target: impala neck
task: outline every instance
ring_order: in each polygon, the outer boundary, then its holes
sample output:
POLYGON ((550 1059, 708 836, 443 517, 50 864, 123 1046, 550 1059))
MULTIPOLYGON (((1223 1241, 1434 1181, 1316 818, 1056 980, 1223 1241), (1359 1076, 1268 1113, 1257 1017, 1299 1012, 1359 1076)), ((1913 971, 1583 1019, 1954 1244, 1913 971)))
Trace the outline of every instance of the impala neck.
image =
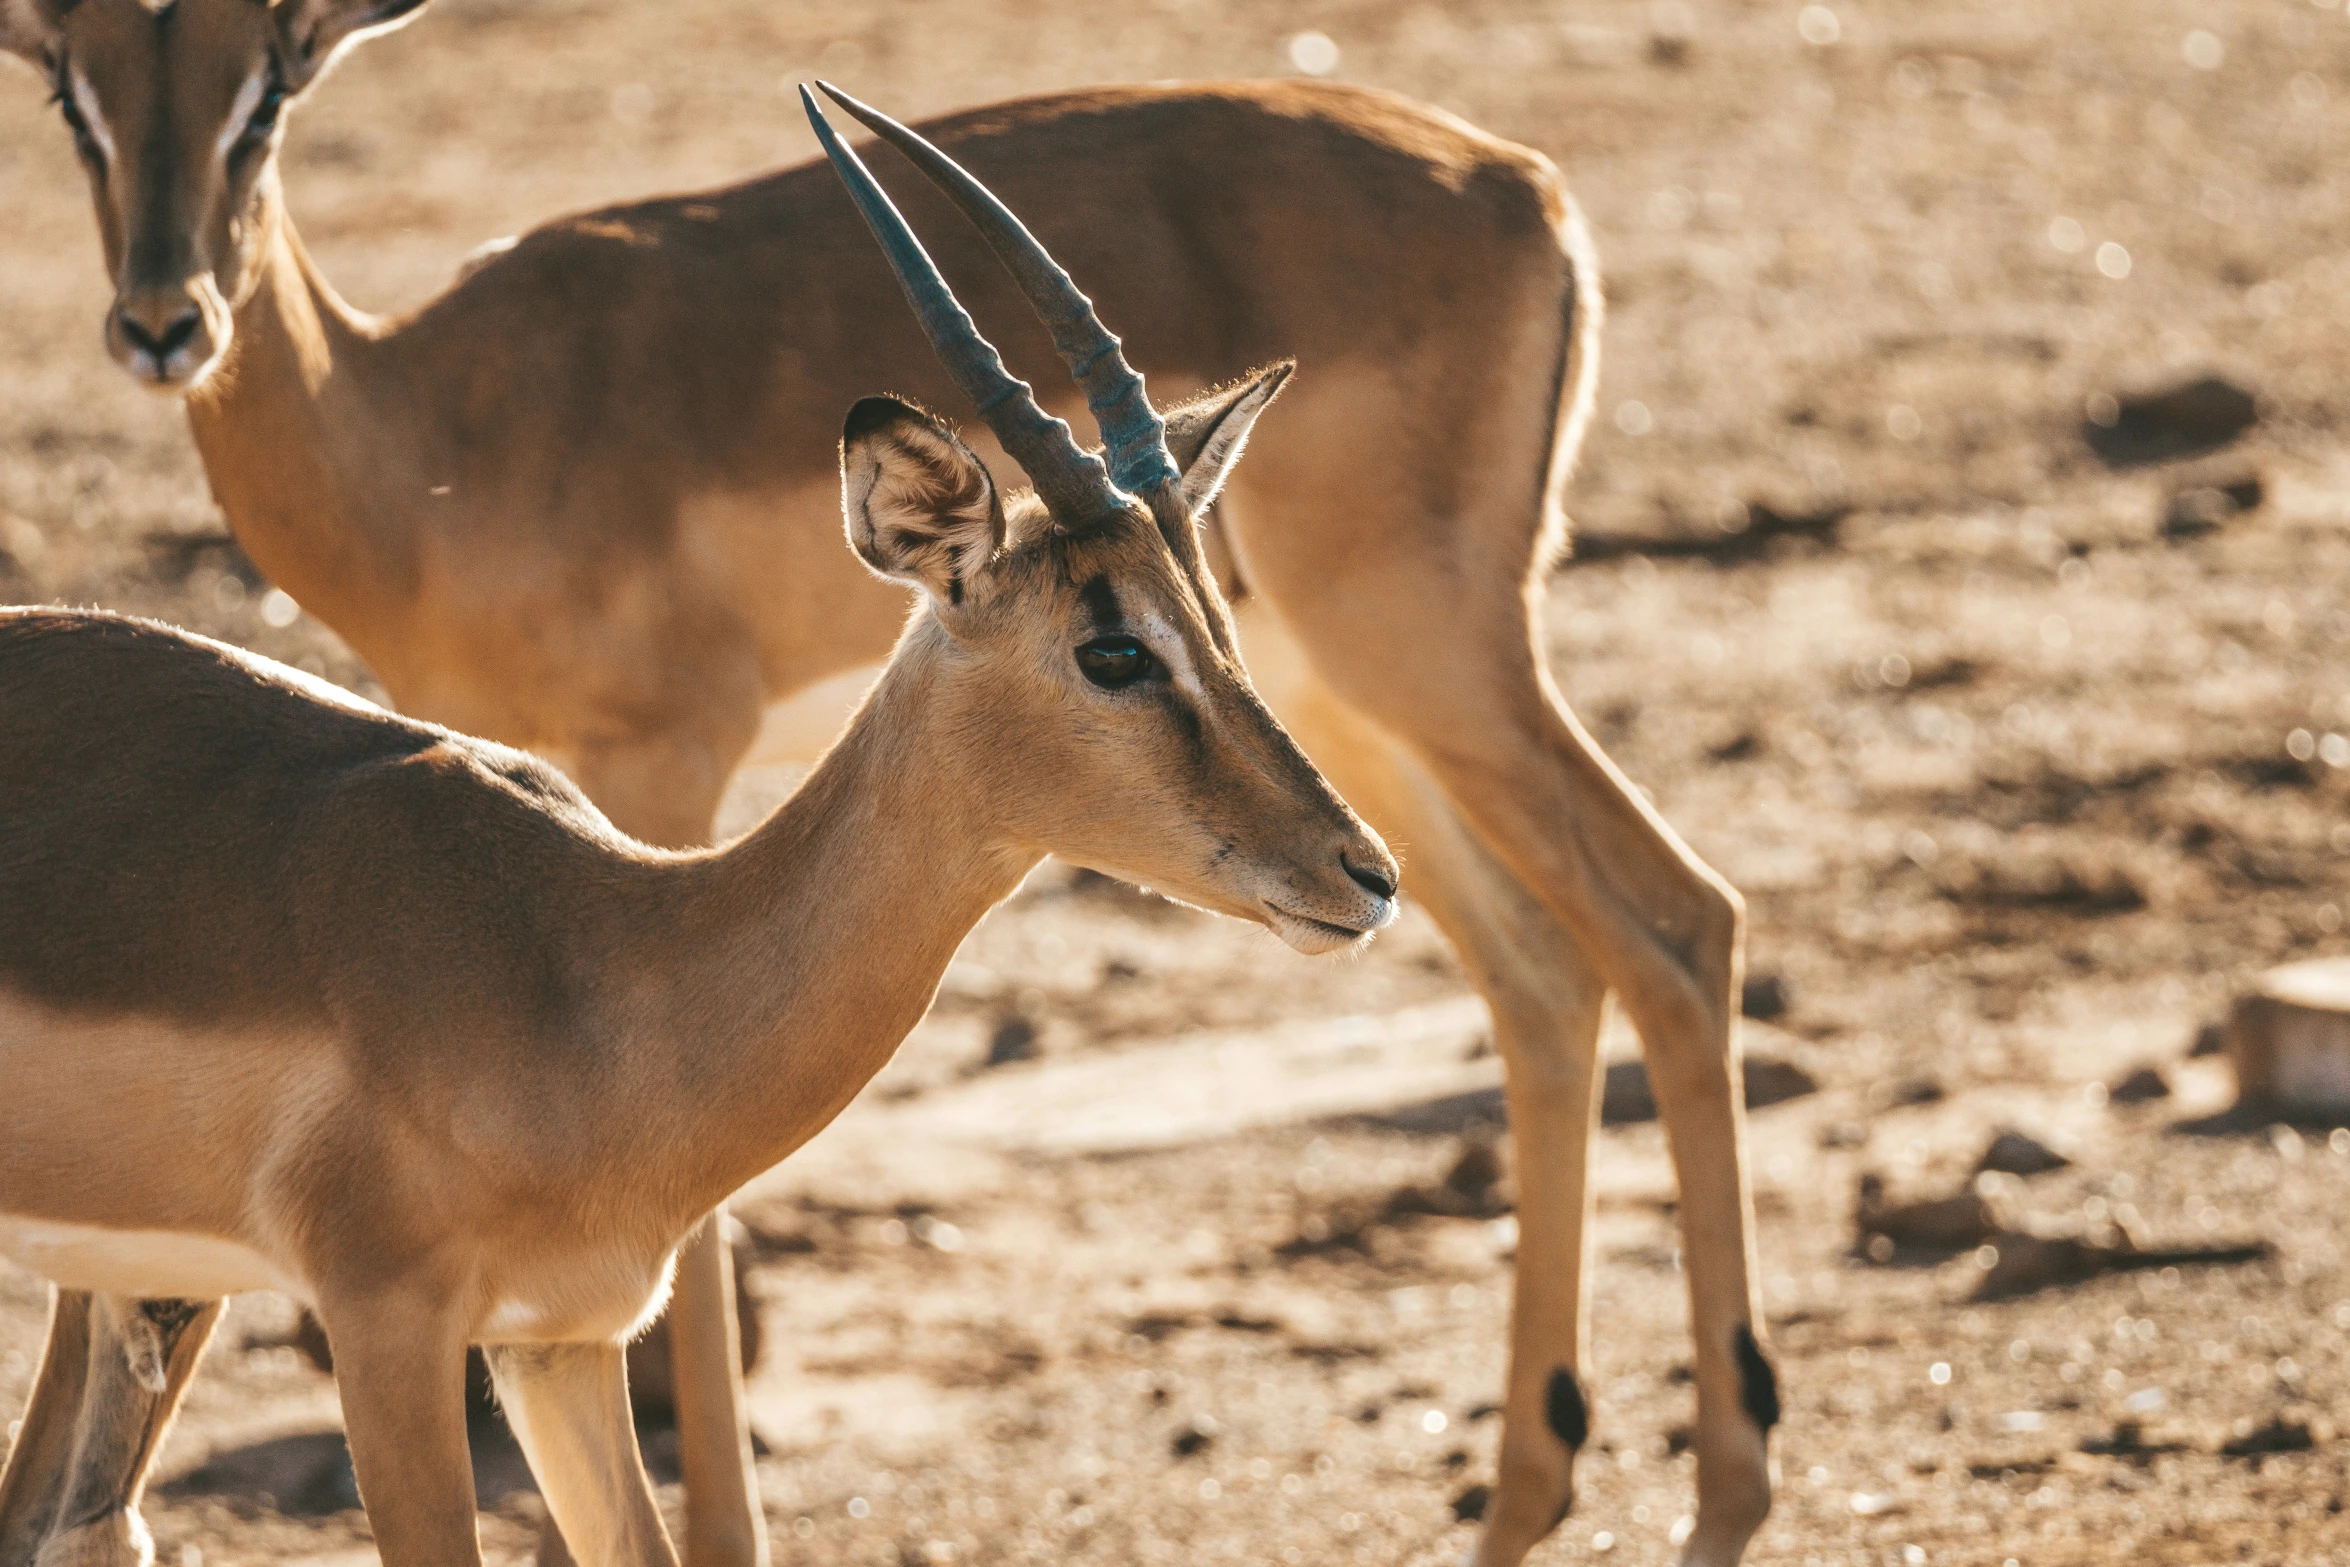
POLYGON ((357 646, 377 645, 392 631, 413 590, 413 541, 400 516, 377 497, 398 492, 371 480, 409 466, 418 402, 381 383, 392 370, 375 322, 345 304, 318 273, 274 192, 258 220, 268 232, 257 284, 235 313, 231 355, 219 371, 184 401, 214 495, 242 547, 262 571, 357 646))
POLYGON ((676 865, 665 885, 657 931, 631 954, 637 973, 659 973, 669 1013, 655 1028, 670 1044, 660 1067, 671 1111, 662 1135, 696 1189, 679 1192, 688 1219, 780 1160, 826 1125, 888 1061, 929 1006, 939 981, 965 935, 1042 858, 991 823, 984 788, 960 766, 970 752, 933 680, 937 650, 919 645, 943 632, 918 628, 843 736, 794 795, 748 838, 676 865))

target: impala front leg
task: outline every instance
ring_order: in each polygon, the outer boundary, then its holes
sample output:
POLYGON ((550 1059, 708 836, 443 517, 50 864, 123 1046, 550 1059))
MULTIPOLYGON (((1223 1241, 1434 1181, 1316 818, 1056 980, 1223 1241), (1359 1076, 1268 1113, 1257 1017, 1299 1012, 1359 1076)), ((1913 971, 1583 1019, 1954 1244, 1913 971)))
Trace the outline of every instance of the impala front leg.
POLYGON ((372 1284, 320 1300, 320 1316, 335 1350, 335 1371, 356 1480, 385 1567, 479 1567, 480 1555, 464 1402, 466 1347, 464 1324, 451 1292, 372 1284))
MULTIPOLYGON (((686 1561, 689 1567, 768 1567, 770 1555, 756 1481, 742 1381, 732 1255, 724 1240, 724 1207, 703 1219, 679 1252, 670 1306, 655 1330, 669 1335, 673 1396, 686 1494, 686 1561)), ((703 724, 627 745, 586 748, 577 760, 578 781, 617 826, 644 841, 676 849, 708 843, 725 784, 756 731, 757 709, 749 667, 738 660, 720 664, 728 678, 713 678, 711 690, 733 692, 739 700, 714 708, 703 724)), ((552 1521, 540 1544, 542 1567, 562 1567, 566 1545, 552 1521)))
POLYGON ((644 1473, 626 1389, 624 1351, 616 1344, 491 1345, 486 1354, 507 1416, 546 1498, 552 1520, 575 1559, 587 1567, 674 1567, 677 1559, 644 1473))

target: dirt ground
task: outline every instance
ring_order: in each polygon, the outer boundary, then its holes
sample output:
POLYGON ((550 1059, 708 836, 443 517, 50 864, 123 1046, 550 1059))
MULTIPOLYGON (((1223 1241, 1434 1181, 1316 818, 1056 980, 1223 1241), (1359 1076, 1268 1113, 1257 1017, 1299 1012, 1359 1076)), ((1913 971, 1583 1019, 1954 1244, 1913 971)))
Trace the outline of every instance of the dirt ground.
MULTIPOLYGON (((2350 952, 2350 400, 2350 228, 2339 171, 2350 121, 2350 23, 2338 0, 1984 0, 1962 6, 1594 0, 1125 5, 450 0, 352 60, 293 127, 285 177, 303 234, 349 298, 385 310, 429 298, 471 247, 572 207, 726 180, 812 152, 788 83, 819 72, 906 116, 1098 80, 1281 74, 1303 29, 1337 44, 1336 76, 1430 99, 1557 158, 1590 216, 1610 275, 1602 411, 1571 497, 1582 553, 1554 579, 1548 627, 1558 681, 1613 754, 1750 901, 1753 967, 1784 1004, 1747 1042, 1818 1085, 1752 1118, 1764 1285, 1785 1394, 1780 1502, 1751 1554, 1767 1564, 2350 1562, 2350 1448, 2333 1423, 2350 1388, 2350 1132, 2230 1119, 2226 1064, 2188 1049, 2250 975, 2285 958, 2350 952), (2258 1261, 2118 1271, 2002 1301, 1977 1300, 1987 1254, 1855 1248, 1855 1184, 1874 1172, 1898 1199, 1964 1191, 1989 1136, 2012 1126, 2065 1150, 2069 1168, 1985 1185, 2047 1232, 2134 1231, 2149 1248, 2266 1243, 2258 1261), (2258 423, 2230 441, 2144 436, 2110 401, 2209 372, 2255 394, 2258 423), (2144 1065, 2172 1091, 2143 1101, 2107 1090, 2144 1065)), ((1261 935, 1086 879, 1048 873, 973 935, 929 1022, 839 1125, 743 1200, 768 1348, 753 1389, 763 1488, 781 1562, 1432 1563, 1456 1559, 1492 1469, 1512 1235, 1507 1185, 1444 1179, 1499 1114, 1481 1013, 1443 941, 1415 914, 1357 964, 1309 964, 1261 935)), ((32 76, 7 72, 0 102, 0 598, 87 601, 157 614, 368 687, 366 672, 316 623, 272 624, 220 528, 177 410, 136 390, 100 351, 104 285, 80 174, 32 76)), ((1685 1323, 1661 1135, 1637 1120, 1600 1134, 1594 1433, 1575 1510, 1538 1560, 1662 1563, 1691 1504, 1685 1323)), ((146 1508, 166 1564, 366 1560, 327 1381, 287 1348, 291 1309, 257 1297, 232 1308, 146 1508)), ((494 1430, 483 1435, 484 1540, 499 1561, 527 1555, 538 1503, 494 1430)), ((43 1287, 0 1275, 0 1411, 17 1406, 38 1350, 43 1287)))

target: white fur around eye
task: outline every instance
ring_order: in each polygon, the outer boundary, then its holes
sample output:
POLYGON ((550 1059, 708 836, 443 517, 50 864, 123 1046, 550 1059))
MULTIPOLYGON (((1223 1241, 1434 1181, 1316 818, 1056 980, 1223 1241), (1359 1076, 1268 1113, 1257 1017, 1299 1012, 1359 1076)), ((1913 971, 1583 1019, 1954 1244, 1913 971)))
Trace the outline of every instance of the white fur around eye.
POLYGON ((257 67, 241 86, 216 142, 215 156, 225 161, 231 149, 243 134, 266 89, 268 76, 267 65, 257 67))
POLYGON ((109 166, 115 162, 116 145, 93 87, 76 63, 70 69, 69 85, 77 110, 109 166))
POLYGON ((1204 688, 1191 658, 1190 649, 1179 631, 1158 614, 1152 613, 1143 617, 1139 628, 1146 645, 1167 669, 1177 687, 1196 698, 1204 700, 1204 688))

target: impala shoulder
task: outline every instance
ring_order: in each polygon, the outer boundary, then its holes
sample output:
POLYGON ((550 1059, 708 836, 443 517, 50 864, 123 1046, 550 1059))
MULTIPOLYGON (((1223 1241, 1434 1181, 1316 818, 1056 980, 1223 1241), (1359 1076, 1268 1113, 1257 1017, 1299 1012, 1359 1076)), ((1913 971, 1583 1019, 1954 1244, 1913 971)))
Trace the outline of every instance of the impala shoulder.
POLYGON ((424 743, 357 762, 347 772, 338 791, 344 809, 370 813, 367 830, 416 834, 448 848, 478 848, 487 843, 570 842, 599 849, 634 849, 580 789, 555 766, 526 751, 444 729, 418 725, 424 743))

